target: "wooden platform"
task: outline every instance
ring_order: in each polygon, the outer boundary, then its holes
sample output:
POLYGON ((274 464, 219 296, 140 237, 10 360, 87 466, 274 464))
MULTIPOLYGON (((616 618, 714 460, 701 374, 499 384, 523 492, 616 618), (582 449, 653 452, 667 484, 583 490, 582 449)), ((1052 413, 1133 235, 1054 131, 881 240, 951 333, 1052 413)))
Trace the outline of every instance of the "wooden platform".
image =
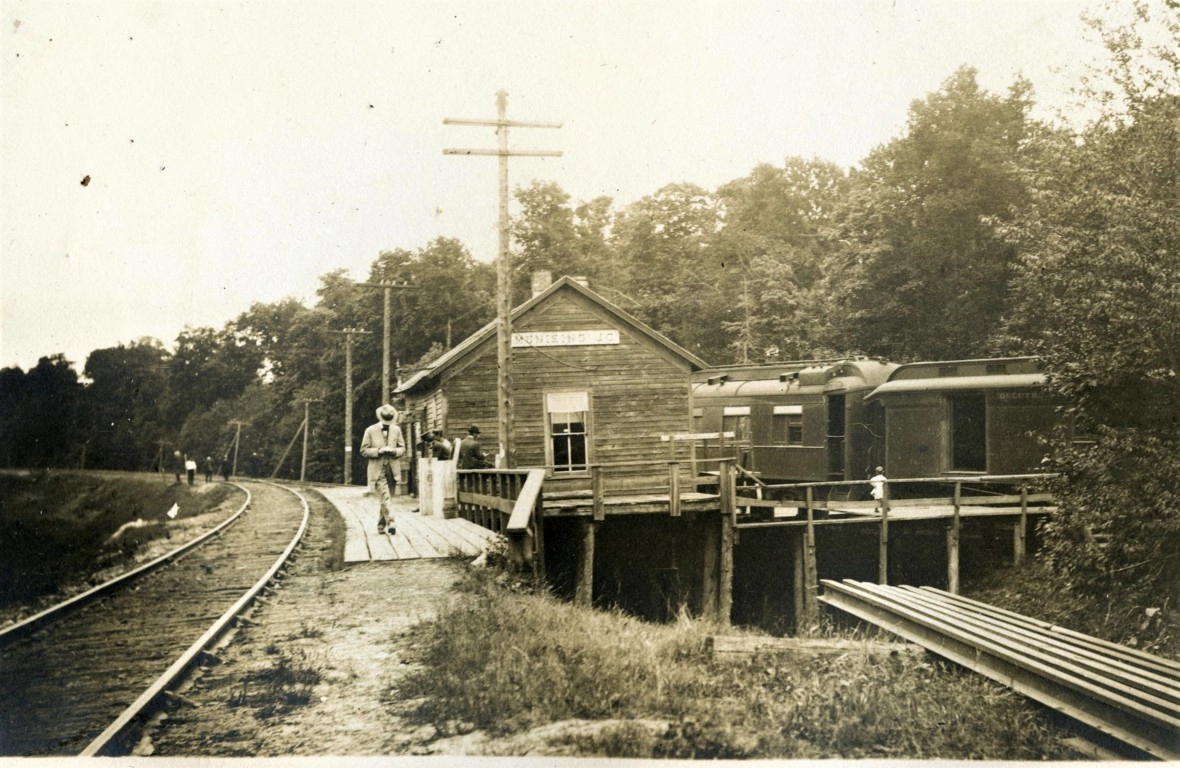
POLYGON ((356 486, 324 486, 317 489, 337 508, 346 523, 345 563, 385 560, 400 560, 451 557, 455 556, 474 557, 483 552, 496 537, 493 532, 461 518, 446 519, 418 514, 418 499, 407 496, 397 496, 394 500, 394 521, 396 534, 378 534, 379 497, 367 493, 367 488, 356 486))

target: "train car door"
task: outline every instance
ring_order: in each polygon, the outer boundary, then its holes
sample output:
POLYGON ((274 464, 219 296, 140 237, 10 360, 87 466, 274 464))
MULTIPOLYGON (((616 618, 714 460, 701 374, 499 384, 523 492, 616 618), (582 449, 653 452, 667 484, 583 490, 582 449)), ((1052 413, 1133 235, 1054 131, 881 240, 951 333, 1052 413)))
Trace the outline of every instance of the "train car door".
POLYGON ((846 432, 845 421, 845 395, 829 395, 827 399, 828 407, 827 452, 827 475, 829 480, 845 480, 844 452, 846 432))
POLYGON ((986 394, 978 392, 965 392, 949 395, 951 430, 951 470, 958 471, 985 472, 987 468, 986 433, 986 394))

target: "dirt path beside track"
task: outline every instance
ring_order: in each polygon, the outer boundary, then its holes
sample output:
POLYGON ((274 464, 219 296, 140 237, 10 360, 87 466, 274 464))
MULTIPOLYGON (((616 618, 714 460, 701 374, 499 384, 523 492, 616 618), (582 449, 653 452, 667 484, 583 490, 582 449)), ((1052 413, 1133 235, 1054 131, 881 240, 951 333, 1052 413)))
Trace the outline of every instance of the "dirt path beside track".
POLYGON ((240 628, 229 644, 216 652, 222 663, 205 669, 181 695, 187 700, 149 728, 138 753, 160 756, 246 757, 251 756, 426 754, 439 735, 435 728, 408 723, 396 714, 414 703, 399 701, 394 691, 398 678, 406 672, 407 628, 432 615, 454 595, 453 587, 465 568, 463 560, 423 560, 358 564, 337 571, 326 568, 332 557, 326 516, 338 513, 316 493, 308 493, 313 515, 305 546, 281 586, 251 618, 258 623, 240 628))

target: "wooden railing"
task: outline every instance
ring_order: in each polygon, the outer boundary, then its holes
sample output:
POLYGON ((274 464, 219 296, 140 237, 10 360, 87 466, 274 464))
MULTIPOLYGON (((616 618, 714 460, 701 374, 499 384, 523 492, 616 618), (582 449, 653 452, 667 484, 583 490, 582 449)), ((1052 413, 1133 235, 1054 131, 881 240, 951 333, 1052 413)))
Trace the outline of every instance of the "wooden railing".
POLYGON ((464 470, 458 472, 457 489, 457 503, 459 516, 491 530, 503 534, 508 538, 511 556, 521 566, 531 568, 536 578, 544 573, 543 504, 542 490, 545 472, 542 468, 510 470, 464 470))
MULTIPOLYGON (((794 507, 806 520, 796 519, 787 524, 806 526, 796 545, 796 585, 796 613, 803 628, 813 624, 817 613, 818 571, 816 560, 815 512, 835 509, 859 512, 856 517, 843 520, 824 520, 824 524, 873 520, 879 525, 878 584, 888 584, 890 510, 895 501, 908 507, 949 506, 947 544, 948 591, 953 594, 959 593, 960 510, 964 506, 1019 506, 1013 534, 1013 555, 1015 564, 1022 563, 1026 556, 1029 506, 1054 502, 1053 495, 1045 493, 1030 493, 1030 488, 1057 476, 1053 474, 1024 474, 1020 475, 885 479, 882 483, 882 498, 868 501, 831 499, 833 489, 864 489, 872 486, 868 480, 762 485, 741 488, 734 506, 747 512, 759 508, 777 509, 794 507), (924 486, 951 486, 952 496, 891 499, 890 487, 900 485, 910 490, 924 486), (976 491, 990 485, 1001 485, 1008 489, 1017 488, 1019 492, 963 496, 964 487, 976 491), (786 492, 803 497, 798 499, 766 498, 763 495, 781 496, 786 492), (742 492, 754 492, 756 497, 742 496, 742 492)), ((784 521, 739 523, 739 529, 783 525, 784 521)))
POLYGON ((736 514, 734 484, 736 473, 734 459, 712 459, 719 469, 713 476, 697 477, 688 474, 689 463, 675 460, 591 464, 580 488, 555 491, 545 488, 546 468, 507 470, 462 470, 458 472, 457 495, 459 515, 468 520, 508 536, 512 559, 539 578, 544 576, 544 514, 545 500, 577 518, 580 529, 575 580, 575 603, 592 604, 595 532, 608 514, 608 506, 616 513, 681 515, 684 489, 707 485, 717 493, 695 497, 696 508, 720 509, 720 523, 707 556, 713 564, 708 570, 714 574, 703 599, 707 612, 727 624, 732 605, 733 555, 736 514))

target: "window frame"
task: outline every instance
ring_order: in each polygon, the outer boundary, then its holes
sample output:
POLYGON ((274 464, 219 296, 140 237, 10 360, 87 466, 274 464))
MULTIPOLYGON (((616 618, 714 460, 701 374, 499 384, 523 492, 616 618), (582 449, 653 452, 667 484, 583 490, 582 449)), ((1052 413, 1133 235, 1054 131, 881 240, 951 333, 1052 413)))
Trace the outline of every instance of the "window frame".
POLYGON ((771 415, 771 443, 775 446, 804 446, 804 423, 803 406, 799 404, 774 405, 771 415), (797 430, 798 439, 792 439, 792 432, 797 430))
MULTIPOLYGON (((544 423, 544 431, 545 459, 547 467, 547 474, 551 477, 582 477, 590 475, 590 467, 593 463, 593 393, 590 388, 572 389, 548 390, 542 394, 542 407, 544 423), (582 437, 584 441, 585 467, 578 469, 568 469, 556 466, 555 437, 551 413, 577 413, 572 411, 550 411, 550 396, 580 395, 585 397, 586 410, 581 412, 584 416, 582 437)), ((568 433, 572 435, 579 433, 568 433)))

